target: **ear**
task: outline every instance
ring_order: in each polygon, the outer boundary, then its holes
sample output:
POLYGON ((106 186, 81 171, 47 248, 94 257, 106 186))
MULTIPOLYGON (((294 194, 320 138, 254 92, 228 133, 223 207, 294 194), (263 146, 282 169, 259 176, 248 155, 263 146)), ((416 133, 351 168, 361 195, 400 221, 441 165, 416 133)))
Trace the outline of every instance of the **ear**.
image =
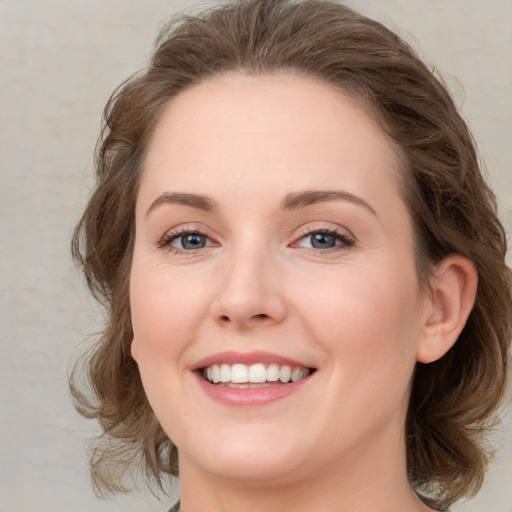
POLYGON ((431 281, 431 287, 426 300, 424 331, 417 348, 416 359, 422 363, 429 363, 440 359, 456 342, 465 325, 474 304, 477 290, 478 276, 474 265, 469 259, 457 254, 446 256, 438 265, 435 274, 431 281))

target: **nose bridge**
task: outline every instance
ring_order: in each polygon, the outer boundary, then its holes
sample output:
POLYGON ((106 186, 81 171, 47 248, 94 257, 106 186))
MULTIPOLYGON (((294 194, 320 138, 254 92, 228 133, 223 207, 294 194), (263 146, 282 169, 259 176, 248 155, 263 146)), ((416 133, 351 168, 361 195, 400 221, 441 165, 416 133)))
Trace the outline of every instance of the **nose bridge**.
POLYGON ((224 325, 228 324, 240 328, 246 328, 257 325, 277 323, 282 321, 286 313, 285 303, 278 281, 277 261, 271 250, 268 240, 258 240, 256 236, 245 236, 230 247, 223 262, 223 271, 217 296, 212 305, 212 313, 216 320, 224 325))

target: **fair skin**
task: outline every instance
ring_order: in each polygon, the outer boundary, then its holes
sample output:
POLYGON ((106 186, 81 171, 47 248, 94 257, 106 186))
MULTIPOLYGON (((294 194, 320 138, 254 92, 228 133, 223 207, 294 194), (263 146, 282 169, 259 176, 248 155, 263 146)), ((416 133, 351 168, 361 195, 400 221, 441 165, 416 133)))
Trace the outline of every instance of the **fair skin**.
POLYGON ((429 292, 421 291, 414 263, 411 219, 398 192, 396 156, 385 136, 360 106, 335 89, 312 78, 283 74, 256 76, 229 73, 187 89, 171 101, 155 130, 147 155, 136 206, 136 235, 130 285, 133 332, 132 354, 139 367, 145 391, 161 425, 179 449, 183 512, 257 511, 388 512, 429 510, 410 489, 406 473, 404 425, 413 370, 417 361, 429 362, 441 357, 455 341, 469 313, 477 277, 470 263, 454 255, 441 262, 429 292), (295 372, 294 382, 288 382, 286 367, 295 372), (246 384, 248 371, 256 382, 246 384), (221 378, 241 382, 215 382, 221 378))

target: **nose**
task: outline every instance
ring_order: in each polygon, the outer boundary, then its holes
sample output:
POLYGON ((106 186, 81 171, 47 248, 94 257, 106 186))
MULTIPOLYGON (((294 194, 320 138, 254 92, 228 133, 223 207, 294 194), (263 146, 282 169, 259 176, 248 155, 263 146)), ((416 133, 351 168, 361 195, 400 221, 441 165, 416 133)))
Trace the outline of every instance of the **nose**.
POLYGON ((279 277, 279 271, 269 252, 262 251, 254 252, 247 250, 242 250, 224 262, 225 267, 220 279, 219 291, 211 306, 211 315, 218 324, 242 331, 279 324, 285 319, 287 312, 286 303, 283 296, 282 281, 279 277))

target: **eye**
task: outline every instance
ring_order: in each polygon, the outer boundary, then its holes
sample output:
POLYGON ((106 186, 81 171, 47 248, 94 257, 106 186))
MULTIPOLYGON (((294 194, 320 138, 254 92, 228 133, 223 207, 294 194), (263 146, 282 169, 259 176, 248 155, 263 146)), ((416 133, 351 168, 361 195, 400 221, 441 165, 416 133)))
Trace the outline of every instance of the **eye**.
POLYGON ((309 231, 296 242, 292 245, 309 249, 314 249, 324 251, 340 250, 354 246, 355 242, 351 237, 334 229, 328 228, 317 230, 309 231))
POLYGON ((189 233, 191 234, 182 235, 178 237, 174 238, 170 245, 177 246, 182 249, 188 250, 192 250, 201 248, 205 247, 207 242, 207 238, 203 235, 199 233, 189 233))
POLYGON ((158 242, 159 247, 166 248, 175 253, 190 252, 196 251, 207 247, 215 245, 205 234, 197 231, 182 230, 176 233, 171 232, 165 235, 159 243, 158 242))

